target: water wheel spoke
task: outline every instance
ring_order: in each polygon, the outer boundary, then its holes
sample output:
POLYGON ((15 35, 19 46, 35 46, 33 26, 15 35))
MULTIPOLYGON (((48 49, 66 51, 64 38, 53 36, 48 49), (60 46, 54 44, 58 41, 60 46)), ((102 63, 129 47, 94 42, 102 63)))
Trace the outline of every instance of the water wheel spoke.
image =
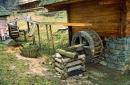
POLYGON ((90 46, 82 46, 86 49, 90 49, 90 46))
POLYGON ((79 38, 80 44, 83 44, 83 40, 81 34, 80 34, 79 38))

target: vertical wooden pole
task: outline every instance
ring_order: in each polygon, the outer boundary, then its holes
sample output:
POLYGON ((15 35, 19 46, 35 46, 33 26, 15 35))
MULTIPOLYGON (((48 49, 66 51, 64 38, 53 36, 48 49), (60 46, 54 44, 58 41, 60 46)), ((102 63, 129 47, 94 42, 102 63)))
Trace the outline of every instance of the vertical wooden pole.
POLYGON ((54 39, 52 32, 52 27, 53 26, 49 25, 50 34, 51 38, 51 43, 53 48, 53 52, 55 52, 54 39))
POLYGON ((39 46, 41 49, 41 45, 40 34, 39 24, 37 24, 38 36, 39 46))
POLYGON ((127 19, 127 11, 126 0, 120 0, 120 24, 121 22, 120 27, 120 31, 121 37, 124 37, 126 34, 125 30, 126 32, 127 19))
POLYGON ((24 38, 26 42, 27 40, 26 33, 27 32, 23 31, 24 33, 24 38))
POLYGON ((49 38, 48 25, 46 24, 45 23, 46 29, 47 40, 49 52, 50 55, 50 43, 49 38))
POLYGON ((33 35, 33 44, 36 44, 35 37, 35 35, 33 35))
POLYGON ((27 29, 29 33, 30 31, 29 21, 28 23, 27 21, 27 27, 29 29, 27 29))
POLYGON ((71 47, 72 35, 73 35, 72 32, 73 34, 72 30, 72 26, 68 26, 69 30, 68 28, 69 38, 69 44, 71 47))

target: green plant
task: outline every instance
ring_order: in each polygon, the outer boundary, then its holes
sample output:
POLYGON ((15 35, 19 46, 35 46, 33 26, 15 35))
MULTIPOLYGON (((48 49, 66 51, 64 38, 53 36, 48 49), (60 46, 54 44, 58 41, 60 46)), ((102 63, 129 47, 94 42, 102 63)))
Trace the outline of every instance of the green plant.
POLYGON ((26 57, 35 58, 39 56, 39 47, 36 45, 31 43, 27 43, 23 45, 24 46, 20 49, 21 51, 21 55, 25 56, 26 57))

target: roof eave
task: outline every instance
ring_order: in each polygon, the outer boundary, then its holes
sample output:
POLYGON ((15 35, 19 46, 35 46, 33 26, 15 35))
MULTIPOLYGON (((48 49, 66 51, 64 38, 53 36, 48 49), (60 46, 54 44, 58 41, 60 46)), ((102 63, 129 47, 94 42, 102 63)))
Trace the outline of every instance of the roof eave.
POLYGON ((16 6, 18 6, 24 5, 36 2, 39 3, 39 1, 38 0, 36 1, 28 2, 24 3, 20 3, 16 6))
POLYGON ((51 11, 60 10, 61 10, 62 7, 66 7, 65 8, 70 4, 77 3, 78 2, 87 1, 85 0, 65 0, 63 1, 50 4, 40 5, 43 6, 51 11), (58 8, 59 8, 59 9, 58 10, 58 8))

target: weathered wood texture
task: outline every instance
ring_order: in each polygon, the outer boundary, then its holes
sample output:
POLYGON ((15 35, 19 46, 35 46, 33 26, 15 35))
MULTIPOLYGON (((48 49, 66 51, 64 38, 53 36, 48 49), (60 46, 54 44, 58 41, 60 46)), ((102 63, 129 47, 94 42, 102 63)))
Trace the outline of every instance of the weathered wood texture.
POLYGON ((19 0, 18 2, 19 6, 20 4, 24 4, 37 1, 39 0, 19 0))
POLYGON ((130 0, 127 0, 127 4, 126 2, 127 8, 127 22, 126 35, 129 36, 130 36, 130 0))
MULTIPOLYGON (((91 28, 97 32, 98 32, 100 36, 105 37, 115 37, 126 36, 130 36, 130 0, 62 0, 64 1, 45 5, 44 5, 49 11, 53 11, 66 10, 68 11, 68 18, 70 23, 88 23, 92 24, 92 27, 89 28, 91 28)), ((37 7, 38 6, 38 2, 33 2, 33 3, 21 5, 19 7, 24 10, 24 9, 28 9, 37 7)), ((76 32, 86 29, 90 27, 80 27, 74 26, 72 29, 72 32, 68 35, 72 35, 76 32)))
POLYGON ((26 3, 20 4, 18 5, 19 11, 22 11, 23 10, 35 8, 39 6, 39 1, 35 0, 37 1, 31 1, 33 2, 29 1, 26 3))
POLYGON ((60 54, 69 58, 73 58, 77 57, 77 53, 75 53, 67 51, 61 49, 57 49, 56 52, 60 53, 60 54))
MULTIPOLYGON (((92 24, 92 29, 93 29, 97 32, 102 36, 108 37, 113 36, 117 36, 121 35, 120 28, 120 5, 119 0, 93 0, 93 1, 91 0, 91 2, 89 1, 88 3, 87 1, 83 3, 84 2, 79 3, 75 3, 70 5, 70 7, 68 11, 69 15, 69 22, 82 22, 80 23, 85 22, 83 23, 87 22, 92 24)), ((73 27, 78 29, 72 29, 73 34, 74 33, 78 31, 85 30, 86 27, 73 27)))
MULTIPOLYGON (((56 71, 56 72, 60 74, 61 78, 65 78, 69 77, 69 73, 72 73, 73 71, 82 70, 80 71, 85 71, 86 70, 85 63, 85 55, 84 54, 82 55, 78 55, 77 58, 68 58, 68 55, 64 54, 66 55, 62 55, 60 54, 61 52, 60 53, 56 53, 53 57, 54 61, 53 64, 54 62, 54 67, 56 71)), ((74 73, 74 75, 77 75, 77 73, 74 73)))

